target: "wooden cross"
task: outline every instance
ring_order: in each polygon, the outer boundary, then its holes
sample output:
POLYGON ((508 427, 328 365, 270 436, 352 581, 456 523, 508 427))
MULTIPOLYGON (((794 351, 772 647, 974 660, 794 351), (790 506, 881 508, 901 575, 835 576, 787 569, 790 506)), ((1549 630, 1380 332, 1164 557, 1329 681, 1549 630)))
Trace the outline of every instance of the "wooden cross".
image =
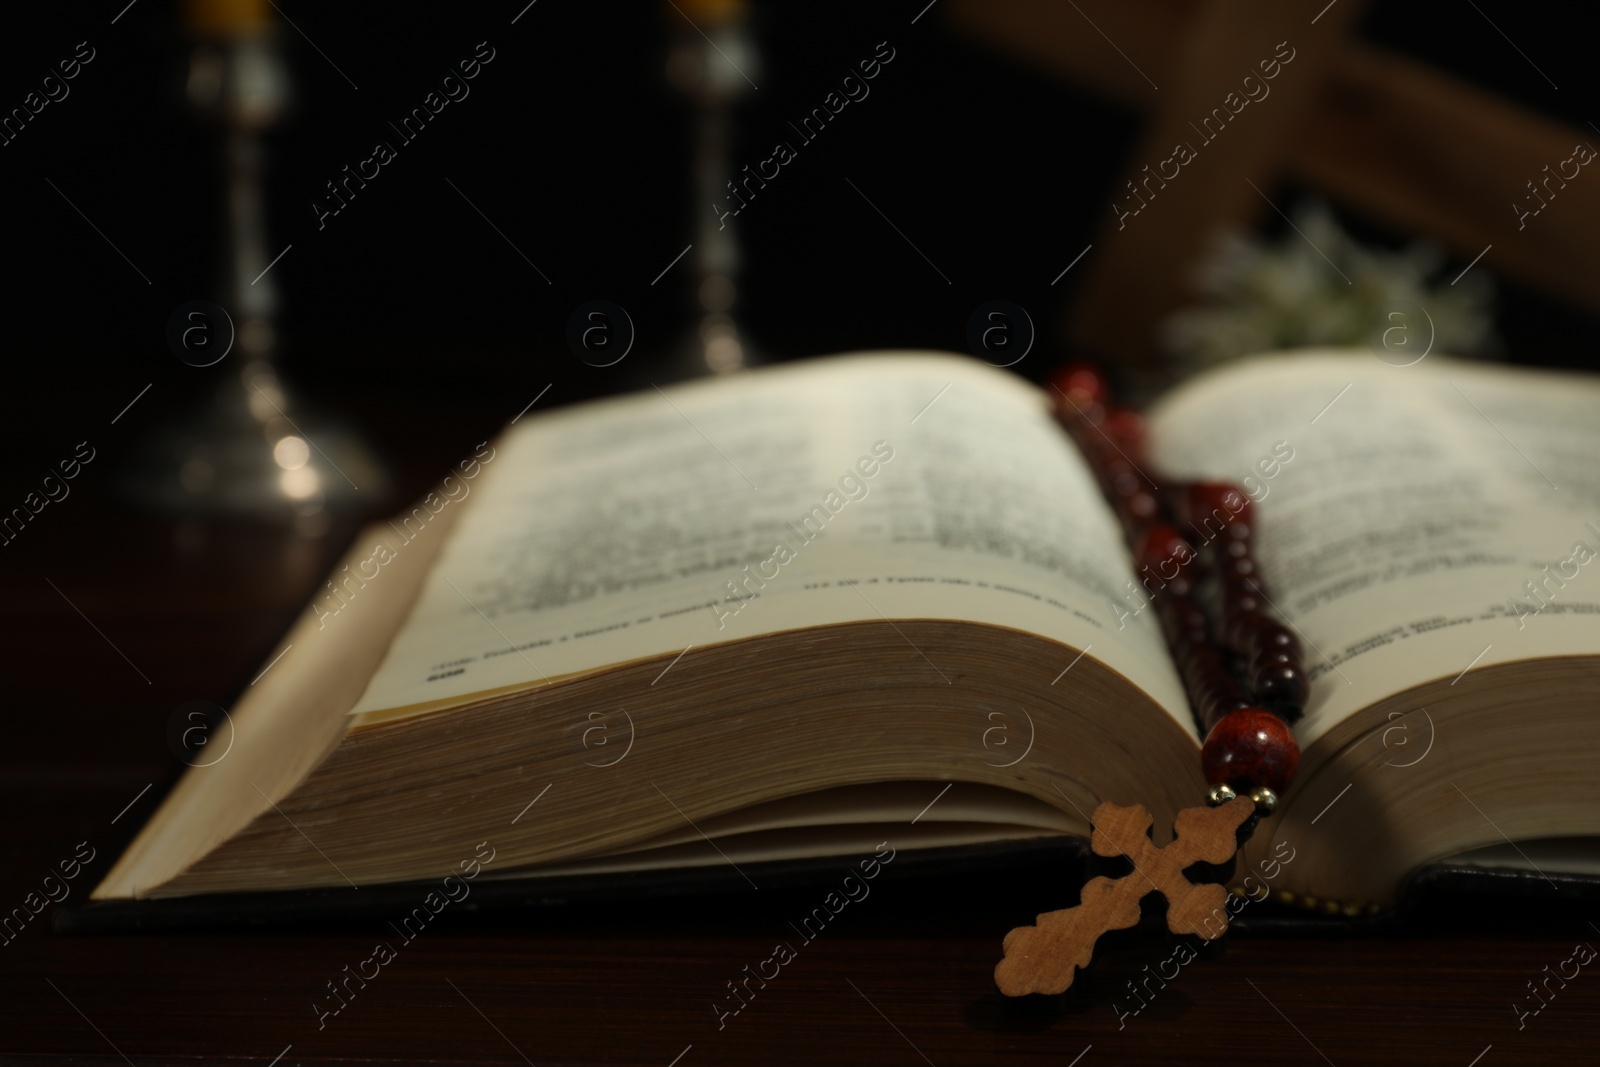
POLYGON ((1182 809, 1175 819, 1175 840, 1163 847, 1156 847, 1149 837, 1153 818, 1143 806, 1122 807, 1110 802, 1101 803, 1094 812, 1091 846, 1096 855, 1128 857, 1134 870, 1120 878, 1095 877, 1083 887, 1079 906, 1037 915, 1036 925, 1012 929, 1003 942, 1004 957, 995 970, 996 985, 1007 996, 1062 993, 1072 984, 1077 970, 1089 964, 1095 943, 1103 933, 1136 925, 1140 917, 1140 900, 1157 891, 1168 900, 1167 922, 1172 933, 1214 940, 1227 930, 1226 891, 1220 884, 1193 884, 1181 872, 1196 862, 1223 863, 1233 858, 1238 848, 1236 831, 1254 812, 1254 802, 1242 796, 1220 806, 1182 809))

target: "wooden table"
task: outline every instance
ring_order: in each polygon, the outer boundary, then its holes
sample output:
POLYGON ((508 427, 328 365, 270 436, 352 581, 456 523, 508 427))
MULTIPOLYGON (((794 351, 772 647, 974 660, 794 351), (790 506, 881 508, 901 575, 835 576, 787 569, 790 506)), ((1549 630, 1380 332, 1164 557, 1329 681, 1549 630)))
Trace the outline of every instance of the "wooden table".
MULTIPOLYGON (((1432 921, 1383 938, 1237 937, 1219 959, 1190 964, 1138 1014, 1118 1020, 1128 983, 1169 953, 1160 939, 1135 940, 1105 954, 1071 1003, 1021 1007, 998 998, 990 978, 1004 932, 1060 893, 1056 886, 1001 884, 977 871, 949 882, 882 881, 869 899, 848 910, 719 1030, 712 1000, 764 957, 813 895, 756 894, 622 909, 611 905, 498 918, 443 915, 320 1031, 312 1005, 342 968, 364 959, 383 932, 379 921, 281 931, 63 937, 49 929, 55 903, 0 948, 0 1062, 96 1064, 384 1062, 699 1065, 768 1063, 985 1064, 1481 1064, 1593 1062, 1600 979, 1583 972, 1520 1029, 1512 1004, 1529 1004, 1527 983, 1570 956, 1575 941, 1600 942, 1583 914, 1528 902, 1441 910, 1432 921)), ((105 491, 110 471, 46 512, 0 555, 5 624, 7 749, 0 772, 7 856, 0 870, 0 910, 15 906, 83 841, 97 853, 72 887, 71 905, 107 870, 122 838, 146 816, 173 761, 164 736, 172 711, 192 698, 227 702, 241 689, 356 526, 351 516, 318 541, 247 524, 179 525, 122 511, 105 491)), ((392 433, 378 435, 407 492, 420 488, 501 419, 503 412, 440 415, 392 414, 392 433)))

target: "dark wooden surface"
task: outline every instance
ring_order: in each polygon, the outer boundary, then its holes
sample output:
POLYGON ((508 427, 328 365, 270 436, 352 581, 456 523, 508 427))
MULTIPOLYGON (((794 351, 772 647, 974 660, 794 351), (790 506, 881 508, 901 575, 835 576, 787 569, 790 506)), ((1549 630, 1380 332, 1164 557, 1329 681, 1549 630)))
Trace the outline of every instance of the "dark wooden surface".
MULTIPOLYGON (((1120 1020, 1115 1005, 1133 1006, 1125 985, 1171 952, 1159 937, 1115 944, 1064 1002, 1016 1005, 996 996, 991 976, 1004 932, 1061 896, 1058 889, 973 873, 955 882, 886 882, 848 909, 720 1029, 712 1002, 728 1000, 726 984, 763 960, 825 889, 496 917, 443 914, 321 1030, 312 1006, 328 981, 393 937, 379 920, 286 931, 65 937, 50 930, 54 903, 0 950, 0 1061, 95 1064, 375 1062, 700 1065, 765 1063, 976 1064, 1481 1064, 1593 1062, 1600 979, 1584 970, 1520 1028, 1513 1004, 1532 1005, 1527 983, 1557 968, 1578 941, 1600 942, 1582 909, 1553 909, 1540 899, 1460 907, 1388 935, 1359 937, 1236 937, 1221 958, 1191 963, 1139 1013, 1120 1020)), ((0 769, 5 855, 0 871, 0 911, 10 911, 83 841, 98 853, 72 886, 74 904, 110 866, 122 839, 148 815, 159 787, 132 801, 175 766, 165 738, 169 715, 189 699, 230 700, 248 681, 355 525, 346 518, 317 540, 251 524, 181 524, 122 511, 112 499, 109 462, 0 552, 7 745, 0 769)), ((502 418, 430 414, 380 441, 400 469, 403 491, 419 488, 502 418)))

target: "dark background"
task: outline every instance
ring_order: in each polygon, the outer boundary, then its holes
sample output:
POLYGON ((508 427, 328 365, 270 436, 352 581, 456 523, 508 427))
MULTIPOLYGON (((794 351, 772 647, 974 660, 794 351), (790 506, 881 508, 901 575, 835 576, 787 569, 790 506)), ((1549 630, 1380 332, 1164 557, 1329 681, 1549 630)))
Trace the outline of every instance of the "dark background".
MULTIPOLYGON (((692 325, 692 256, 649 284, 694 235, 688 178, 689 108, 662 76, 670 38, 684 24, 666 4, 539 1, 511 27, 521 1, 500 3, 279 4, 328 58, 283 26, 296 97, 293 113, 270 137, 271 247, 295 246, 272 270, 282 293, 282 369, 302 394, 340 409, 348 397, 425 396, 442 405, 486 397, 530 397, 552 379, 551 405, 690 374, 677 350, 692 325), (457 60, 485 39, 497 50, 463 102, 450 106, 320 233, 309 203, 345 164, 354 166, 457 60), (614 369, 588 369, 567 352, 562 331, 575 305, 599 296, 627 307, 640 334, 632 356, 614 369), (545 282, 446 182, 453 181, 554 284, 545 282)), ((889 345, 963 350, 967 315, 996 296, 1022 304, 1040 327, 1040 344, 1018 371, 1040 379, 1060 355, 1061 318, 1079 271, 1049 285, 1108 215, 1111 188, 1138 128, 1136 118, 960 37, 933 11, 908 25, 925 0, 853 3, 757 4, 763 71, 741 105, 737 162, 754 162, 881 40, 897 49, 863 102, 851 106, 734 221, 747 253, 738 308, 759 361, 889 345), (852 180, 951 279, 949 285, 846 183, 852 180)), ((219 138, 182 98, 189 46, 172 3, 142 0, 110 26, 124 0, 10 12, 0 50, 0 103, 9 109, 82 39, 99 55, 0 157, 5 224, 5 328, 14 377, 8 424, 66 415, 91 387, 129 396, 153 377, 166 403, 221 373, 180 366, 163 344, 167 316, 185 299, 221 296, 219 138), (149 285, 46 183, 48 178, 151 280, 149 285)), ((1595 85, 1591 45, 1565 4, 1487 0, 1479 5, 1561 88, 1556 90, 1467 2, 1375 3, 1361 34, 1582 128, 1595 85)), ((1511 288, 1502 292, 1500 332, 1514 361, 1584 365, 1597 338, 1594 321, 1511 288)), ((47 463, 59 446, 26 433, 11 446, 12 460, 47 463)), ((1364 237, 1393 237, 1346 218, 1364 237)))

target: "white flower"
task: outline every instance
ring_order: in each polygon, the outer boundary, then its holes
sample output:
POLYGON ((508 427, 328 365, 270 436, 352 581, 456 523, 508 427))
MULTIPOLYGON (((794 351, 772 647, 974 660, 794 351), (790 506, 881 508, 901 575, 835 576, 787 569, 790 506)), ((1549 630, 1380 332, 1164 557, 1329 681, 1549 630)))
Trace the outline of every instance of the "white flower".
POLYGON ((1432 350, 1459 356, 1482 355, 1496 347, 1492 326, 1493 285, 1484 271, 1471 272, 1453 285, 1433 278, 1447 257, 1436 247, 1418 242, 1398 252, 1364 246, 1341 228, 1325 205, 1317 202, 1296 210, 1295 227, 1274 245, 1236 233, 1223 234, 1195 277, 1202 302, 1171 315, 1161 327, 1166 346, 1192 369, 1259 352, 1311 345, 1348 345, 1384 348, 1386 335, 1392 353, 1396 343, 1424 344, 1430 333, 1418 318, 1431 322, 1432 350), (1403 322, 1404 332, 1391 332, 1403 322))

